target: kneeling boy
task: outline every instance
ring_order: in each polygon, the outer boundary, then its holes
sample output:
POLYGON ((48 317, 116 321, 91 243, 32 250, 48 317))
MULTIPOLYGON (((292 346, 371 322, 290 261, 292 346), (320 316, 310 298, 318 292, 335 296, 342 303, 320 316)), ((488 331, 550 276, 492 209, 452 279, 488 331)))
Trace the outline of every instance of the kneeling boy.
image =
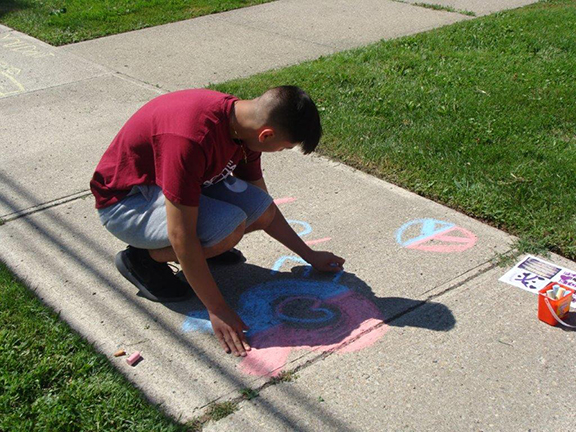
POLYGON ((226 352, 244 356, 250 348, 243 333, 246 326, 234 310, 227 305, 209 270, 206 259, 222 254, 235 246, 247 232, 262 230, 310 263, 316 270, 337 272, 342 269, 345 260, 329 252, 314 251, 303 242, 286 221, 268 193, 262 174, 260 162, 261 152, 274 152, 299 146, 306 155, 315 150, 321 135, 320 119, 315 104, 305 92, 295 86, 283 86, 269 90, 254 100, 240 100, 233 96, 205 89, 185 90, 162 95, 150 101, 134 114, 117 134, 98 165, 90 184, 101 221, 107 230, 130 246, 116 256, 116 265, 121 274, 137 287, 144 296, 155 301, 176 301, 189 298, 193 290, 206 307, 216 336, 226 352), (180 263, 187 284, 172 271, 167 263, 172 261, 180 263))

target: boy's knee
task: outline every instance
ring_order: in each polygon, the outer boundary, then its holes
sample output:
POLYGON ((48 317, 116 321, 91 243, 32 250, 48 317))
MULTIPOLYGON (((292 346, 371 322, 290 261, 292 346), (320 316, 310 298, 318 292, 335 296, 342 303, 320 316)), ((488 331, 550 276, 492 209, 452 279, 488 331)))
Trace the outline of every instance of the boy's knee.
POLYGON ((276 206, 272 203, 262 215, 250 226, 250 230, 265 230, 272 222, 276 214, 276 206))
POLYGON ((245 233, 246 227, 246 220, 243 220, 235 229, 230 235, 226 237, 224 241, 229 248, 233 247, 240 242, 245 233))

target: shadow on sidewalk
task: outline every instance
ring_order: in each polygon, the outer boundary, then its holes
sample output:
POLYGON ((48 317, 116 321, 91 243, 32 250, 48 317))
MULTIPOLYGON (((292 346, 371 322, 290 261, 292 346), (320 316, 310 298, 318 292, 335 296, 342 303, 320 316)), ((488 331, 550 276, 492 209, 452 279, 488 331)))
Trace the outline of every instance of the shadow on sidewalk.
MULTIPOLYGON (((221 380, 239 390, 246 387, 246 378, 229 372, 222 361, 221 350, 207 350, 199 343, 181 332, 176 332, 165 317, 152 314, 139 299, 124 288, 125 281, 120 277, 111 277, 93 261, 95 256, 100 261, 104 260, 113 266, 114 256, 93 237, 86 234, 85 220, 78 220, 76 224, 65 221, 59 211, 61 207, 44 209, 40 214, 28 215, 0 226, 0 242, 26 231, 25 242, 18 250, 6 251, 8 256, 12 256, 11 263, 18 268, 7 267, 18 275, 44 302, 43 292, 59 292, 63 295, 70 294, 70 285, 74 293, 74 305, 51 301, 51 307, 66 317, 66 308, 75 307, 83 304, 90 305, 90 313, 96 312, 121 326, 126 334, 140 335, 142 331, 129 316, 138 315, 153 321, 165 334, 169 334, 173 345, 183 349, 192 358, 203 363, 220 376, 221 380), (90 282, 97 279, 99 285, 112 288, 108 298, 93 295, 90 282), (48 269, 55 277, 45 283, 29 276, 37 273, 35 266, 48 269), (111 308, 110 301, 118 302, 125 307, 111 308), (17 225, 17 229, 9 235, 7 231, 12 224, 17 225), (130 308, 131 315, 125 314, 126 306, 130 308)), ((298 401, 306 409, 322 417, 327 429, 345 431, 351 430, 345 421, 337 418, 325 408, 319 405, 304 392, 295 387, 288 387, 284 390, 291 400, 298 401)), ((14 213, 20 210, 14 203, 20 199, 30 203, 42 202, 29 190, 0 170, 0 181, 11 194, 0 193, 0 203, 14 213)), ((284 405, 261 398, 259 402, 264 409, 272 414, 287 430, 298 430, 300 419, 288 411, 284 405)), ((155 354, 160 362, 170 365, 171 371, 163 371, 179 377, 190 377, 189 371, 171 356, 171 350, 159 350, 155 354)), ((95 339, 87 329, 97 324, 92 315, 87 315, 83 321, 69 322, 72 328, 80 333, 97 348, 102 346, 102 341, 95 339)), ((217 279, 225 291, 242 286, 237 279, 224 281, 225 271, 217 279)), ((234 397, 238 394, 220 394, 216 399, 234 397)), ((159 401, 149 394, 144 393, 154 405, 159 401)), ((189 406, 189 412, 194 413, 199 407, 189 406)), ((100 226, 101 234, 106 230, 100 226)), ((188 306, 195 306, 187 301, 188 306)), ((103 353, 109 357, 111 353, 103 353)), ((190 391, 196 391, 191 386, 190 391)))
MULTIPOLYGON (((315 272, 308 266, 297 266, 286 272, 275 271, 250 264, 241 264, 233 266, 212 266, 211 270, 226 299, 250 328, 246 334, 253 349, 240 367, 245 373, 262 376, 279 374, 288 361, 292 350, 353 352, 361 350, 373 344, 384 335, 390 326, 417 327, 438 331, 449 331, 455 326, 455 319, 449 308, 442 304, 399 297, 378 297, 366 283, 352 273, 328 274, 315 272), (410 313, 425 305, 421 313, 410 313)), ((207 311, 197 298, 186 302, 165 305, 172 310, 187 316, 182 328, 184 332, 212 333, 207 311)))

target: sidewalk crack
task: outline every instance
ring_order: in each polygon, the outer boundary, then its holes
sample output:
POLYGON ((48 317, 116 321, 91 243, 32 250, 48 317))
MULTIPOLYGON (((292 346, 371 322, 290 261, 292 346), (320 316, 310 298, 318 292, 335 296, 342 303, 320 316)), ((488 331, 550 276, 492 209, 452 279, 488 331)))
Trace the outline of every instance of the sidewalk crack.
POLYGON ((0 216, 0 226, 6 223, 41 211, 59 206, 79 199, 83 199, 92 194, 90 190, 85 190, 80 192, 79 192, 49 201, 44 203, 21 210, 10 213, 0 216))

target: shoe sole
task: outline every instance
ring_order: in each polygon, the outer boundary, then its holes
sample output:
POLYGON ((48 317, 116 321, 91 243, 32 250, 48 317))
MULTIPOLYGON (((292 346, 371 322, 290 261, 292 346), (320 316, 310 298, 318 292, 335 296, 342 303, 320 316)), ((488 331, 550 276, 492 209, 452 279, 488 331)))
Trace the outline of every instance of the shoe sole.
POLYGON ((116 254, 115 259, 115 264, 119 272, 129 281, 138 288, 144 297, 152 301, 157 302, 174 302, 183 301, 189 299, 192 295, 186 295, 181 297, 169 298, 158 297, 154 295, 149 291, 146 288, 129 270, 126 266, 123 259, 123 252, 125 251, 121 251, 116 254))

